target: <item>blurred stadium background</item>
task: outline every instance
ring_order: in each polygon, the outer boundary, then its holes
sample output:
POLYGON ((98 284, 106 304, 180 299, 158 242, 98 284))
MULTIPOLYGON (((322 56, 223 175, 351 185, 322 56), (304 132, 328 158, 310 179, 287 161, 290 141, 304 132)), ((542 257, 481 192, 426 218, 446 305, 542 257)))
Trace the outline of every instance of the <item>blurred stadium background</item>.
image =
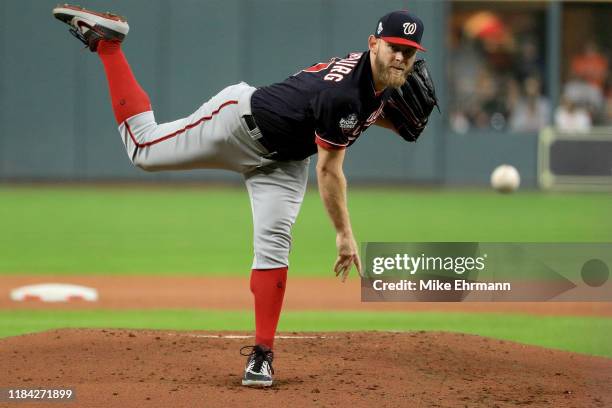
MULTIPOLYGON (((242 81, 258 86, 281 80, 305 66, 366 48, 366 40, 380 15, 391 9, 409 8, 425 20, 425 57, 432 71, 441 101, 442 115, 435 112, 424 135, 417 144, 408 144, 383 129, 371 128, 349 154, 345 169, 351 183, 385 183, 442 185, 485 185, 495 165, 509 162, 520 170, 524 187, 533 188, 538 185, 538 135, 545 126, 554 125, 556 116, 563 116, 562 129, 572 125, 587 140, 589 130, 612 125, 612 76, 610 70, 612 3, 599 1, 433 1, 299 0, 147 1, 90 1, 85 5, 94 9, 111 10, 129 17, 131 31, 124 48, 138 79, 150 95, 159 123, 185 116, 226 85, 242 81)), ((132 167, 117 136, 101 64, 73 41, 49 13, 55 2, 4 0, 0 6, 0 162, 0 181, 155 181, 240 182, 240 178, 230 173, 207 171, 148 174, 132 167), (30 36, 16 35, 25 27, 33 27, 45 35, 30 36)), ((600 176, 611 176, 610 142, 600 165, 600 176)), ((590 155, 573 145, 569 149, 585 159, 570 170, 583 172, 590 155)), ((565 161, 577 160, 564 151, 560 153, 565 161)))
MULTIPOLYGON (((135 74, 151 98, 159 123, 185 116, 225 86, 242 80, 256 86, 278 81, 313 63, 365 49, 378 17, 392 9, 407 8, 423 18, 425 54, 441 100, 441 114, 434 112, 423 137, 412 145, 382 129, 372 127, 348 153, 345 169, 349 183, 349 203, 359 241, 521 241, 612 242, 612 180, 612 3, 605 1, 535 1, 198 0, 92 1, 80 4, 91 9, 109 10, 128 17, 131 30, 124 47, 135 74), (523 183, 519 193, 503 197, 488 188, 490 171, 503 162, 518 167, 523 183), (578 190, 563 193, 542 191, 548 187, 578 190)), ((0 273, 4 275, 154 274, 227 275, 247 277, 251 254, 250 212, 240 176, 218 171, 146 173, 131 166, 115 127, 102 66, 51 17, 54 0, 0 0, 0 273)), ((512 330, 498 318, 481 318, 479 333, 603 355, 612 355, 605 341, 612 319, 548 321, 552 330, 536 330, 544 320, 517 323, 512 330), (591 342, 585 347, 559 344, 571 338, 591 342), (496 320, 500 331, 490 328, 496 320)), ((296 226, 291 273, 303 276, 329 276, 335 253, 333 232, 313 185, 296 226)), ((0 316, 6 335, 44 328, 86 324, 89 318, 70 320, 6 310, 0 316)), ((349 329, 433 329, 472 330, 449 317, 435 316, 440 325, 421 325, 392 319, 388 326, 372 326, 374 318, 365 316, 349 329)), ((320 314, 304 327, 296 320, 280 329, 343 329, 320 314)), ((201 315, 183 324, 174 314, 166 328, 215 328, 201 315)), ((101 320, 99 325, 136 325, 136 319, 101 320)), ((247 329, 251 325, 242 321, 230 328, 247 329)), ((219 328, 229 321, 220 317, 219 328)))

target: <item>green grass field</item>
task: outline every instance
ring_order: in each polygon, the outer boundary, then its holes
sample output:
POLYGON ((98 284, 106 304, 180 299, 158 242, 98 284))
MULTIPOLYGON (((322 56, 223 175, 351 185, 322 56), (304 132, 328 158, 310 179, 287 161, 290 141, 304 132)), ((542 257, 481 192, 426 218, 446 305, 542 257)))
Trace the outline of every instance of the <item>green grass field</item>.
MULTIPOLYGON (((0 274, 67 274, 248 275, 251 259, 251 214, 246 192, 241 189, 223 188, 156 189, 147 187, 121 188, 0 187, 0 274)), ((420 190, 399 188, 395 189, 349 189, 349 205, 358 241, 612 242, 612 194, 551 194, 524 192, 507 196, 484 191, 420 190)), ((549 317, 502 314, 424 313, 286 312, 282 317, 280 331, 399 330, 440 330, 470 333, 583 353, 612 357, 612 348, 607 340, 612 331, 612 319, 591 317, 549 317)), ((252 316, 249 312, 187 311, 6 311, 0 311, 0 337, 62 327, 111 327, 167 329, 252 330, 252 316)), ((294 230, 294 247, 291 257, 293 276, 330 276, 335 255, 334 232, 315 191, 309 191, 294 230)))
MULTIPOLYGON (((57 274, 159 274, 243 275, 248 273, 252 256, 251 237, 251 213, 246 192, 241 189, 228 189, 68 188, 6 188, 0 188, 0 273, 57 274)), ((353 189, 349 191, 349 205, 357 241, 403 242, 444 241, 555 242, 612 242, 612 194, 549 194, 526 192, 510 195, 473 191, 415 190, 406 189, 353 189)), ((317 193, 310 190, 294 229, 294 243, 291 258, 293 276, 328 276, 335 257, 335 235, 317 193)))

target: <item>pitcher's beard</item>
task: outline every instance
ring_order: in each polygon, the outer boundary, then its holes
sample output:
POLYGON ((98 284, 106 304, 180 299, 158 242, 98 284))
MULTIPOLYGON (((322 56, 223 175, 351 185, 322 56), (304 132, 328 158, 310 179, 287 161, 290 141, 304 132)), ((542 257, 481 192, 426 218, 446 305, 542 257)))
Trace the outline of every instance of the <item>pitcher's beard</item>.
POLYGON ((379 76, 380 81, 388 87, 399 88, 404 84, 409 73, 408 69, 400 75, 393 75, 392 70, 395 70, 391 66, 387 66, 381 61, 377 55, 375 59, 375 63, 379 76))

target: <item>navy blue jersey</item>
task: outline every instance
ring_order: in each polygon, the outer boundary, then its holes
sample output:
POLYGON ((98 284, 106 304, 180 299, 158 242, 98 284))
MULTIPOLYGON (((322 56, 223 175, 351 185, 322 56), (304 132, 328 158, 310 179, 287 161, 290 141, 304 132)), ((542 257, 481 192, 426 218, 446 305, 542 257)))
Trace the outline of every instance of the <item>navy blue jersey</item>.
POLYGON ((276 160, 301 160, 317 152, 317 144, 327 149, 343 149, 353 144, 362 132, 374 123, 382 112, 384 105, 390 94, 390 89, 377 93, 374 87, 369 52, 349 54, 346 58, 332 58, 329 62, 316 64, 289 77, 285 81, 257 89, 251 98, 252 112, 256 122, 268 146, 272 146, 277 153, 276 160))

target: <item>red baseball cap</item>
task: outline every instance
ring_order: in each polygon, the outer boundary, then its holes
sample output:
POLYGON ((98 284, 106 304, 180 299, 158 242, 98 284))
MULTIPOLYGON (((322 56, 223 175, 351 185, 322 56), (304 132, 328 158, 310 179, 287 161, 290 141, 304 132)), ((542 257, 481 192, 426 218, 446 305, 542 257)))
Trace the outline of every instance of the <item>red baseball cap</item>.
POLYGON ((380 18, 374 36, 380 38, 389 43, 409 46, 425 52, 427 50, 421 46, 421 40, 424 29, 423 21, 415 15, 404 10, 400 10, 389 13, 380 18))

